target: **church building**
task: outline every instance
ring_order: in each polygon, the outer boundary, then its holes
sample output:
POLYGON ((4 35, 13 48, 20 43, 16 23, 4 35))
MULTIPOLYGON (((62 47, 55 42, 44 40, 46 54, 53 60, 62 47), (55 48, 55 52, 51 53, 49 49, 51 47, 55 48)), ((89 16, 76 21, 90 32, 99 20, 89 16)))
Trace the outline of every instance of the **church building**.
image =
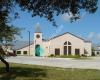
POLYGON ((91 56, 92 53, 91 52, 92 48, 91 50, 92 43, 89 41, 87 41, 71 33, 67 32, 57 36, 50 38, 52 39, 47 40, 43 39, 43 36, 39 26, 37 26, 34 34, 34 41, 28 45, 20 47, 21 48, 14 49, 14 51, 15 51, 17 55, 21 55, 34 56, 39 56, 37 57, 43 56, 58 55, 84 55, 91 56))

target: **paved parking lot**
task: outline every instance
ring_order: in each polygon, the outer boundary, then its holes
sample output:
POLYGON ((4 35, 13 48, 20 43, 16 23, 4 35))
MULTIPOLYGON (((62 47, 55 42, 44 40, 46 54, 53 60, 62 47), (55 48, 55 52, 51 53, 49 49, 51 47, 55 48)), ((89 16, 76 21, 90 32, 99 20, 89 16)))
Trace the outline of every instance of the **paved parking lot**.
POLYGON ((74 68, 89 69, 99 69, 100 71, 100 57, 91 57, 90 59, 84 60, 79 60, 68 58, 62 58, 64 59, 60 58, 52 58, 40 57, 26 56, 19 56, 15 57, 8 57, 6 60, 9 62, 17 63, 26 64, 40 65, 47 66, 57 67, 66 68, 74 68))

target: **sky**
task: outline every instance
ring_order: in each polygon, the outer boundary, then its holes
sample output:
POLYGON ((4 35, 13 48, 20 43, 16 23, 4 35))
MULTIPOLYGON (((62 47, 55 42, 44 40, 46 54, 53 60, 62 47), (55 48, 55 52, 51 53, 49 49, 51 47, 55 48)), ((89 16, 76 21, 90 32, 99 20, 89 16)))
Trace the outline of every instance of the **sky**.
POLYGON ((41 30, 43 34, 43 38, 47 39, 55 36, 58 35, 62 34, 66 32, 69 32, 76 35, 77 36, 79 36, 87 40, 91 40, 94 43, 98 44, 99 43, 100 45, 100 0, 97 1, 99 1, 98 4, 98 9, 95 14, 89 14, 85 12, 82 13, 81 19, 76 21, 72 23, 70 23, 69 18, 71 17, 66 14, 61 15, 56 17, 55 15, 55 18, 56 22, 58 25, 58 27, 54 27, 51 22, 50 23, 47 19, 38 17, 38 16, 32 18, 30 13, 21 11, 18 7, 17 9, 15 10, 20 12, 19 13, 20 18, 17 19, 12 21, 11 24, 21 28, 25 28, 21 31, 21 37, 16 37, 16 40, 21 41, 28 41, 29 39, 29 35, 28 31, 30 31, 31 35, 30 34, 31 38, 31 41, 33 41, 34 37, 35 26, 38 24, 40 25, 41 30))

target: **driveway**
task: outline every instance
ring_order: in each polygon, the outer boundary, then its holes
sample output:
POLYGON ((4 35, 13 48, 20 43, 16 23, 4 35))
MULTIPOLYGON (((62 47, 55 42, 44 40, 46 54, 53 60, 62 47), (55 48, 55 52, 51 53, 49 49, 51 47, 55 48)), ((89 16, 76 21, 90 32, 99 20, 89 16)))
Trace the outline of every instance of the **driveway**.
POLYGON ((68 68, 73 68, 88 69, 99 69, 100 71, 100 57, 90 57, 90 59, 84 60, 80 60, 68 58, 52 58, 40 57, 26 56, 18 56, 16 57, 8 57, 6 60, 9 62, 15 63, 28 64, 38 65, 49 66, 55 67, 68 68))

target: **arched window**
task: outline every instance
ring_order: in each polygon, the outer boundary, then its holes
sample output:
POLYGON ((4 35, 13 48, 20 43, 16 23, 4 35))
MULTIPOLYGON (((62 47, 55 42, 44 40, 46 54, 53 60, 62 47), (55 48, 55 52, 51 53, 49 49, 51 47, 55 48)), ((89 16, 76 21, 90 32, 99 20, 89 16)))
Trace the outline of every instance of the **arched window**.
POLYGON ((63 44, 66 45, 67 45, 67 41, 63 44))
POLYGON ((67 41, 64 43, 64 55, 71 55, 72 46, 70 45, 72 45, 71 42, 67 41))
POLYGON ((68 45, 71 45, 71 42, 68 41, 68 45))
POLYGON ((71 45, 71 42, 67 41, 63 44, 66 45, 71 45))

